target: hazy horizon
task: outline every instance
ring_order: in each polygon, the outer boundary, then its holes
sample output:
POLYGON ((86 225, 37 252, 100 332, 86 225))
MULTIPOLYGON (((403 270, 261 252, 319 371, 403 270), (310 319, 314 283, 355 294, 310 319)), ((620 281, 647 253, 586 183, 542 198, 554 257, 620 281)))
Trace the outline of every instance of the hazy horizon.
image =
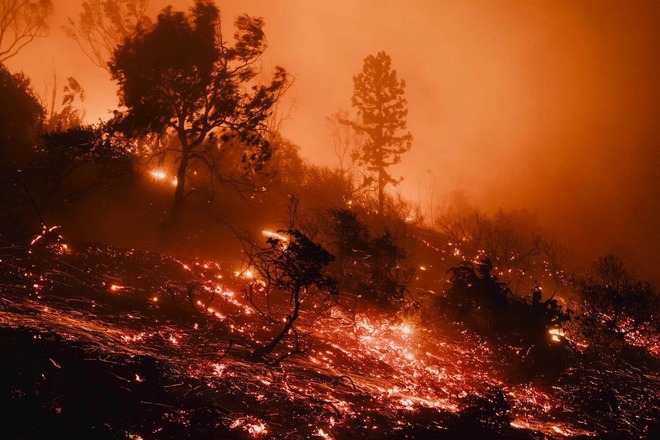
MULTIPOLYGON (((301 155, 314 163, 337 166, 325 117, 339 110, 350 109, 353 75, 361 70, 363 57, 383 49, 391 56, 394 67, 407 84, 408 127, 416 139, 394 174, 406 177, 399 189, 405 197, 420 203, 428 215, 431 192, 436 206, 442 195, 463 188, 478 206, 488 210, 525 208, 537 214, 541 225, 553 233, 579 256, 590 259, 614 249, 642 268, 642 275, 659 278, 660 270, 654 260, 659 243, 660 187, 656 173, 660 168, 660 154, 657 119, 660 40, 657 29, 660 5, 649 2, 525 2, 343 1, 331 2, 249 0, 216 2, 221 10, 226 34, 234 33, 231 24, 239 13, 265 17, 268 46, 263 67, 282 65, 296 78, 280 107, 288 116, 282 128, 283 134, 301 147, 301 155)), ((106 72, 94 66, 61 30, 67 18, 77 16, 82 1, 56 1, 49 39, 35 41, 6 63, 12 71, 23 70, 33 81, 36 92, 42 92, 56 70, 61 85, 68 75, 77 78, 88 95, 83 104, 90 122, 106 117, 117 106, 116 89, 106 72)), ((191 1, 150 1, 151 16, 170 3, 177 9, 187 9, 191 1)))

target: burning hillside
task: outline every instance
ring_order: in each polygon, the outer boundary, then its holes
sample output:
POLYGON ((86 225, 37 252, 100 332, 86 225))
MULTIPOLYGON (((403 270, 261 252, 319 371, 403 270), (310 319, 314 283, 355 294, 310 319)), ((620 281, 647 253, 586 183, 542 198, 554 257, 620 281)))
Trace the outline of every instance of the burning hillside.
POLYGON ((278 351, 285 355, 256 363, 250 360, 250 349, 273 336, 278 323, 268 321, 248 299, 247 288, 255 277, 230 263, 174 258, 154 253, 96 245, 77 248, 55 242, 47 246, 4 246, 0 258, 2 266, 0 322, 3 334, 3 386, 7 407, 2 429, 11 436, 38 437, 49 431, 64 433, 69 429, 117 438, 220 438, 454 438, 461 435, 490 435, 517 438, 570 438, 596 436, 642 437, 650 435, 656 422, 660 393, 655 359, 633 366, 624 361, 595 365, 577 352, 564 354, 566 366, 557 369, 532 367, 525 360, 525 348, 483 337, 459 323, 432 321, 422 312, 396 316, 383 313, 362 313, 349 306, 356 298, 347 293, 335 307, 308 312, 297 326, 296 338, 288 337, 278 351))

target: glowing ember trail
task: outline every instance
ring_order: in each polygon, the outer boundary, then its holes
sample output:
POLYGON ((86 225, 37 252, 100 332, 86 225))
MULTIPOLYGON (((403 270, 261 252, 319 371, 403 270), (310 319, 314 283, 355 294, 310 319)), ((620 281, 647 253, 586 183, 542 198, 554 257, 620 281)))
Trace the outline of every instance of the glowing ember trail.
MULTIPOLYGON (((634 377, 619 367, 601 374, 579 365, 559 375, 553 386, 536 379, 512 378, 506 366, 526 353, 518 346, 493 347, 493 342, 457 324, 439 322, 433 326, 414 313, 405 319, 355 312, 344 306, 301 316, 297 329, 303 343, 310 345, 306 352, 272 367, 247 361, 250 348, 271 339, 274 328, 247 298, 246 285, 263 288, 247 270, 233 275, 231 266, 197 259, 182 260, 135 250, 122 251, 109 247, 91 246, 70 254, 58 254, 55 249, 40 260, 38 273, 24 265, 26 249, 5 249, 0 259, 4 269, 0 307, 0 327, 53 332, 73 344, 83 344, 113 356, 152 356, 168 373, 165 389, 185 399, 195 395, 220 407, 217 428, 256 438, 283 437, 288 429, 303 429, 303 436, 323 438, 348 438, 357 430, 385 433, 427 432, 460 419, 475 398, 489 399, 493 389, 500 390, 510 413, 510 429, 527 431, 554 438, 599 435, 599 418, 584 410, 583 400, 574 397, 585 380, 589 388, 607 389, 611 383, 628 383, 631 393, 618 386, 614 390, 621 414, 632 421, 639 409, 658 403, 658 376, 649 371, 634 377), (580 367, 580 382, 573 377, 580 367)), ((133 371, 125 378, 136 385, 154 384, 150 371, 133 371)), ((176 410, 161 406, 171 420, 190 420, 193 409, 176 410)), ((552 329, 549 333, 555 343, 566 337, 561 329, 552 329)), ((284 316, 286 307, 270 304, 270 314, 284 316)), ((293 350, 293 340, 287 339, 281 350, 293 350)), ((342 300, 349 304, 355 299, 347 293, 342 300)), ((63 368, 68 368, 62 360, 53 358, 63 368)), ((453 245, 446 252, 456 253, 453 245)))

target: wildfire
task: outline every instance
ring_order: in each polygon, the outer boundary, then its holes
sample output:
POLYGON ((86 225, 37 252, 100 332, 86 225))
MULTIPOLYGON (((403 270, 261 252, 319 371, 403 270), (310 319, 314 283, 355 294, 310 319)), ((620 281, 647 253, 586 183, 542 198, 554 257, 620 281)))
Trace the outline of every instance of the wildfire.
POLYGON ((157 180, 163 180, 167 178, 167 174, 163 171, 159 170, 153 170, 149 173, 157 180))
POLYGON ((232 429, 241 428, 249 433, 252 437, 259 437, 264 436, 268 434, 268 430, 266 424, 260 420, 256 418, 252 417, 243 417, 235 420, 228 426, 232 429))
POLYGON ((153 170, 149 171, 149 173, 153 178, 154 180, 159 181, 165 181, 169 180, 172 185, 175 186, 177 185, 178 181, 179 180, 175 177, 169 178, 168 174, 165 171, 161 170, 153 170))
POLYGON ((285 236, 276 232, 275 232, 268 230, 263 230, 262 233, 265 237, 269 238, 273 238, 279 240, 283 242, 287 242, 288 240, 289 239, 285 236))
MULTIPOLYGON (((295 358, 286 370, 274 369, 265 371, 236 359, 231 354, 218 363, 218 353, 223 353, 226 346, 217 344, 217 333, 213 334, 214 341, 202 339, 207 328, 203 317, 208 317, 239 346, 246 341, 255 345, 267 341, 272 331, 239 291, 249 283, 259 288, 250 269, 231 275, 231 269, 212 262, 192 259, 183 261, 175 260, 175 267, 189 280, 200 281, 192 298, 178 298, 195 304, 200 322, 181 327, 171 326, 157 330, 133 316, 128 327, 122 330, 110 326, 101 332, 89 323, 94 317, 76 318, 71 331, 115 339, 122 350, 138 353, 151 352, 178 353, 169 360, 178 363, 176 369, 219 388, 230 384, 233 390, 259 402, 266 402, 278 395, 324 408, 334 416, 319 416, 315 425, 309 424, 310 434, 320 438, 342 437, 341 430, 352 420, 363 420, 375 429, 386 429, 386 417, 399 418, 397 422, 406 423, 400 414, 424 410, 435 410, 455 413, 465 408, 464 397, 483 394, 484 384, 505 390, 515 428, 531 429, 552 437, 590 435, 587 424, 577 423, 572 417, 560 422, 557 415, 576 412, 558 387, 543 389, 532 384, 507 385, 501 366, 508 347, 497 348, 473 332, 462 330, 458 334, 423 324, 411 315, 401 321, 358 313, 350 314, 338 307, 323 317, 302 317, 297 327, 303 341, 307 334, 314 343, 308 354, 295 358), (353 396, 370 396, 372 407, 366 407, 353 396), (387 414, 382 423, 369 416, 374 413, 387 414), (204 358, 198 354, 203 351, 212 355, 204 358)), ((102 278, 117 283, 103 286, 111 292, 128 291, 152 304, 158 300, 164 309, 170 302, 170 297, 152 285, 145 289, 126 272, 119 270, 102 278)), ((230 428, 243 431, 239 435, 257 437, 278 436, 279 425, 269 416, 252 417, 241 407, 226 423, 230 428)), ((547 331, 552 340, 558 343, 565 338, 563 330, 557 328, 547 331)), ((34 289, 48 289, 48 280, 35 279, 34 289)), ((283 235, 269 231, 263 231, 264 236, 287 240, 283 235)), ((64 316, 57 316, 53 319, 63 328, 64 316)), ((133 373, 137 383, 146 377, 133 373)), ((55 316, 56 309, 43 313, 55 316)), ((8 314, 0 308, 0 318, 8 314)), ((431 264, 420 268, 432 269, 431 264)))
POLYGON ((564 338, 564 333, 562 329, 554 328, 547 332, 551 335, 551 339, 556 342, 561 342, 562 338, 563 336, 564 338))

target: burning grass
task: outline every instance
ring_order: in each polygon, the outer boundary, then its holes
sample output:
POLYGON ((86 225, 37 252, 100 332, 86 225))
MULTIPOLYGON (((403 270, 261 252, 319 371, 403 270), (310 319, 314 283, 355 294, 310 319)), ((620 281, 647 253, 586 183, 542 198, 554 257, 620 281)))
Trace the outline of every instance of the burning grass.
MULTIPOLYGON (((249 362, 250 349, 271 338, 278 325, 265 319, 242 294, 250 280, 236 263, 181 259, 159 254, 96 245, 74 248, 56 241, 53 245, 26 247, 7 246, 0 250, 0 328, 3 333, 3 392, 12 408, 1 428, 10 434, 39 437, 41 426, 63 434, 69 430, 117 438, 455 438, 462 435, 501 435, 515 438, 604 436, 639 437, 651 436, 657 427, 660 390, 655 358, 635 364, 611 361, 595 364, 581 354, 573 354, 563 367, 554 371, 524 362, 524 348, 480 336, 457 323, 433 322, 420 313, 403 318, 379 313, 358 313, 349 306, 355 298, 348 295, 334 309, 313 311, 300 318, 297 331, 309 350, 274 364, 249 362)), ((273 304, 271 314, 285 313, 273 304)), ((290 340, 280 350, 294 348, 290 340)))

